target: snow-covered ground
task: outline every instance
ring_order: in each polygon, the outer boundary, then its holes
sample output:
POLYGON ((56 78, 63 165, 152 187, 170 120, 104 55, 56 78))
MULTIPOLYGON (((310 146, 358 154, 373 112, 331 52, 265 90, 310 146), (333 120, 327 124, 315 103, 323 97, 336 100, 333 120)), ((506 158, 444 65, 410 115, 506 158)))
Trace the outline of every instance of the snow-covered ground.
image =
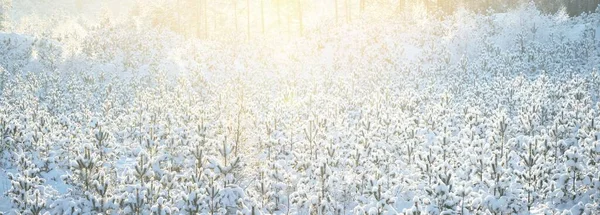
POLYGON ((461 11, 445 19, 405 14, 401 16, 360 20, 345 25, 312 30, 303 37, 287 41, 256 40, 251 43, 195 40, 130 22, 102 23, 94 27, 68 23, 41 36, 0 31, 0 212, 20 214, 235 214, 395 214, 400 213, 443 214, 596 214, 600 212, 600 73, 600 13, 573 18, 540 14, 535 8, 525 6, 506 13, 482 15, 461 11))

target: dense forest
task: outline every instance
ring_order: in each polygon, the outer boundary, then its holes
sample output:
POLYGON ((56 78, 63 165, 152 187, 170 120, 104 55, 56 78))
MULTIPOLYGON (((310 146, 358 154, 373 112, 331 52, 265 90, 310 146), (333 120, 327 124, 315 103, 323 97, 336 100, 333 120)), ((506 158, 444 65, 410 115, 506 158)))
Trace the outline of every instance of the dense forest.
MULTIPOLYGON (((163 27, 187 36, 216 39, 235 37, 247 38, 258 37, 267 33, 271 38, 275 35, 280 35, 282 39, 292 36, 299 36, 322 25, 348 23, 363 16, 396 16, 407 11, 414 11, 415 6, 425 10, 417 12, 439 17, 450 14, 462 9, 485 14, 503 12, 514 9, 524 4, 533 4, 541 11, 548 14, 565 13, 571 16, 576 16, 586 13, 595 12, 600 0, 324 0, 177 0, 159 0, 157 1, 133 1, 133 8, 129 11, 131 17, 136 17, 157 27, 163 27)), ((80 12, 94 1, 75 0, 75 10, 80 12)), ((2 0, 0 12, 8 10, 13 0, 2 0)), ((1 13, 0 21, 6 19, 7 13, 1 13)))
MULTIPOLYGON (((426 10, 420 12, 438 16, 448 15, 462 9, 482 13, 503 12, 514 9, 520 5, 530 3, 535 4, 537 8, 546 13, 553 13, 564 12, 572 16, 577 16, 583 13, 595 12, 600 0, 536 0, 532 1, 524 0, 328 0, 324 1, 304 0, 244 0, 222 1, 200 0, 171 0, 149 8, 147 18, 151 20, 154 25, 166 27, 183 34, 206 38, 212 33, 216 33, 222 31, 232 33, 244 33, 248 38, 255 34, 259 35, 264 33, 303 35, 305 22, 335 24, 346 23, 365 15, 394 15, 407 11, 412 11, 414 7, 422 6, 426 10), (266 17, 265 12, 272 14, 277 16, 266 17), (387 12, 381 9, 387 7, 387 12)), ((138 5, 138 9, 144 6, 138 5)))

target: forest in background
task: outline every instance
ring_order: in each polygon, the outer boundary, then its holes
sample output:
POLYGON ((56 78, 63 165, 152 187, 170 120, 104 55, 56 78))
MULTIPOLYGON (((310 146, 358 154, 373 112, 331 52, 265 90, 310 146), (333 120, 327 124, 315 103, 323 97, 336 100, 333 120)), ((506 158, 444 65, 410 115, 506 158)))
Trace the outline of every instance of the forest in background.
MULTIPOLYGON (((247 40, 253 38, 266 38, 286 39, 303 35, 311 31, 327 26, 347 24, 362 17, 377 17, 382 19, 405 15, 409 13, 420 13, 441 18, 462 9, 484 14, 505 12, 519 7, 524 4, 533 4, 541 11, 548 14, 563 13, 573 16, 594 12, 598 6, 600 0, 328 0, 324 1, 318 0, 161 0, 143 1, 135 0, 123 1, 118 10, 108 8, 110 3, 105 3, 87 0, 49 1, 38 1, 47 17, 36 17, 40 19, 64 20, 68 17, 76 17, 80 14, 90 13, 95 19, 111 19, 115 20, 117 16, 135 20, 139 23, 156 28, 167 29, 187 37, 216 40, 247 40)), ((9 29, 15 25, 31 25, 32 19, 27 17, 41 10, 31 10, 29 14, 17 14, 11 25, 11 8, 18 3, 11 0, 0 0, 0 29, 9 29)), ((34 7, 38 2, 20 4, 34 7)))

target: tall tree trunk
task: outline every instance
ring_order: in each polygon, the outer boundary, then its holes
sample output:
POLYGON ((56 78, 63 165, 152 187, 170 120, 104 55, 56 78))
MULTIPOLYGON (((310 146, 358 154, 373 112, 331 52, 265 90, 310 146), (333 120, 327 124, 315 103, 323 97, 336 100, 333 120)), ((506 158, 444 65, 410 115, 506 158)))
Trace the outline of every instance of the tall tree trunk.
POLYGON ((249 41, 250 37, 250 0, 247 0, 247 38, 249 41))
POLYGON ((201 38, 202 36, 202 0, 198 0, 200 1, 196 1, 196 19, 197 21, 192 22, 196 28, 196 36, 197 38, 201 38))
POLYGON ((288 41, 291 40, 291 29, 290 24, 291 26, 291 18, 289 14, 287 17, 287 27, 288 41))
POLYGON ((262 34, 266 33, 265 32, 264 14, 264 0, 261 0, 261 24, 262 34))
POLYGON ((351 20, 351 14, 349 2, 348 1, 350 0, 345 0, 345 5, 346 15, 345 13, 346 17, 346 21, 348 24, 351 20))
MULTIPOLYGON (((181 30, 181 18, 180 14, 177 14, 177 22, 175 27, 174 25, 175 29, 176 27, 175 32, 182 33, 181 30)), ((178 0, 176 2, 176 8, 179 9, 180 9, 180 1, 178 0)))
POLYGON ((76 0, 76 4, 77 12, 81 14, 82 12, 83 14, 83 0, 76 0))
POLYGON ((335 12, 335 16, 336 24, 339 23, 338 16, 338 0, 335 0, 334 3, 335 12))
POLYGON ((300 36, 303 36, 303 20, 302 7, 301 0, 297 0, 298 6, 299 25, 300 36))
POLYGON ((209 0, 204 0, 203 2, 204 18, 204 33, 205 38, 208 38, 208 24, 207 7, 207 1, 209 0))
POLYGON ((365 8, 365 0, 360 0, 360 13, 363 13, 365 8))
POLYGON ((396 12, 401 12, 405 10, 405 0, 399 0, 398 11, 396 12))
POLYGON ((237 34, 238 30, 238 16, 237 11, 238 13, 237 6, 237 0, 234 0, 234 17, 235 31, 237 34))
POLYGON ((282 0, 277 0, 276 5, 277 9, 278 23, 278 27, 281 28, 281 21, 280 6, 280 1, 282 0))

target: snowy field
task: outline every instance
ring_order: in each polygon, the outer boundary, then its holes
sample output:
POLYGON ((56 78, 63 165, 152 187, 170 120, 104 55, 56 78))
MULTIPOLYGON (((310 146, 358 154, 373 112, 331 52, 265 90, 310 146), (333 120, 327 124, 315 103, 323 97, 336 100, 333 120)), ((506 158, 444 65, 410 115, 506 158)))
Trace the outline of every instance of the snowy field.
POLYGON ((32 33, 35 24, 0 34, 0 212, 11 214, 418 214, 600 214, 600 13, 570 18, 564 15, 545 15, 529 5, 508 12, 484 15, 461 11, 444 19, 408 13, 392 18, 357 19, 349 24, 312 29, 302 37, 282 41, 256 40, 252 43, 197 40, 161 30, 146 29, 133 22, 102 22, 93 27, 79 25, 76 21, 59 23, 43 33, 32 33))

